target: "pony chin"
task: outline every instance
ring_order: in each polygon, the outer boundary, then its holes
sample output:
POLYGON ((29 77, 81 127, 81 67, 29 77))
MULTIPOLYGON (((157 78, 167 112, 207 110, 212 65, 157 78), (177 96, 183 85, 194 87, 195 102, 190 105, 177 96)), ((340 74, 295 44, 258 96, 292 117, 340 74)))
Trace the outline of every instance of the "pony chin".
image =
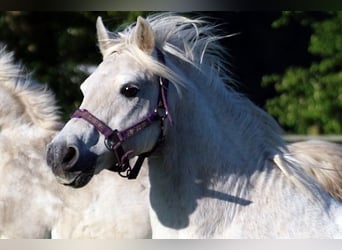
POLYGON ((83 187, 88 184, 94 175, 94 173, 83 173, 81 172, 74 175, 70 176, 70 174, 66 177, 55 176, 57 181, 61 184, 75 188, 79 188, 83 187))

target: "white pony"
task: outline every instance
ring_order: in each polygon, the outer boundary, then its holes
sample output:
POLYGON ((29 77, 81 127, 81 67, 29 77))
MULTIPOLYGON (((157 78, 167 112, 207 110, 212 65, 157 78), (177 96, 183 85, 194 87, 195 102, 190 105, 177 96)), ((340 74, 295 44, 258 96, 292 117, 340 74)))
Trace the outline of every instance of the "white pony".
POLYGON ((150 188, 150 213, 153 237, 158 238, 342 238, 342 208, 340 203, 323 191, 316 180, 306 173, 301 161, 290 154, 281 136, 281 129, 271 117, 229 86, 229 74, 224 68, 225 57, 224 50, 217 42, 222 36, 215 36, 215 27, 198 18, 194 20, 171 14, 162 14, 138 19, 135 26, 130 26, 122 32, 114 35, 109 34, 99 18, 97 25, 100 49, 103 55, 103 61, 89 78, 81 86, 84 98, 80 108, 48 147, 47 160, 53 171, 62 183, 76 187, 84 186, 95 172, 105 168, 111 169, 131 178, 135 178, 140 162, 132 168, 126 160, 137 155, 141 161, 148 156, 150 188))
MULTIPOLYGON (((2 185, 0 193, 0 235, 4 238, 44 238, 48 237, 63 238, 140 238, 151 236, 151 229, 148 217, 148 195, 146 191, 148 181, 146 174, 139 176, 138 183, 122 183, 126 181, 107 172, 100 173, 86 188, 78 190, 68 190, 55 182, 52 175, 45 165, 44 152, 45 144, 60 127, 60 123, 54 98, 51 93, 40 85, 32 83, 20 69, 12 63, 10 54, 4 52, 0 54, 0 129, 0 181, 2 185), (112 194, 113 190, 119 185, 132 185, 128 200, 124 198, 125 193, 112 194), (137 187, 141 184, 141 192, 137 187), (122 207, 117 206, 118 202, 122 207)), ((333 196, 341 199, 342 177, 335 171, 323 171, 315 166, 325 165, 328 169, 342 169, 342 149, 338 145, 319 141, 309 141, 291 144, 289 148, 291 153, 303 158, 308 164, 307 170, 313 173, 333 196)))
POLYGON ((143 174, 140 182, 128 183, 118 176, 106 171, 98 175, 88 186, 81 189, 73 190, 57 183, 54 176, 46 165, 45 152, 46 144, 61 127, 54 97, 51 92, 41 85, 31 81, 20 67, 12 63, 12 55, 1 49, 0 54, 0 193, 0 238, 125 238, 151 238, 151 229, 148 212, 148 183, 146 170, 143 174))

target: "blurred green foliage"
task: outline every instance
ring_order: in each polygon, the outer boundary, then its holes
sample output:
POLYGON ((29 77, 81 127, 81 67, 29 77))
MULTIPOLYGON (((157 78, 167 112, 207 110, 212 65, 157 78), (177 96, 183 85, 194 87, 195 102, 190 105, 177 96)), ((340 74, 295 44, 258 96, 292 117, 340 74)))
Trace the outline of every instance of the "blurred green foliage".
POLYGON ((297 66, 292 66, 287 68, 283 74, 277 74, 267 75, 263 77, 262 82, 263 86, 274 86, 277 95, 267 101, 265 106, 268 112, 275 116, 278 120, 289 132, 307 134, 331 134, 342 133, 342 11, 335 11, 333 12, 283 12, 282 16, 273 23, 273 27, 279 29, 287 26, 292 22, 299 22, 301 25, 310 27, 312 31, 308 45, 308 52, 313 55, 314 59, 309 67, 297 66))

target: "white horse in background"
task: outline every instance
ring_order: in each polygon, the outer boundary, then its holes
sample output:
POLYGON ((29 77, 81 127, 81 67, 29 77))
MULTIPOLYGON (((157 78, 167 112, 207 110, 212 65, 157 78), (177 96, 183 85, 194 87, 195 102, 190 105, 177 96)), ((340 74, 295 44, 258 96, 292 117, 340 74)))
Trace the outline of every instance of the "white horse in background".
POLYGON ((309 140, 307 141, 303 141, 290 144, 288 146, 289 153, 295 158, 299 160, 302 164, 303 169, 310 175, 317 180, 324 190, 337 200, 342 201, 342 145, 334 143, 318 140, 309 140))
MULTIPOLYGON (((76 187, 85 185, 96 171, 109 167, 133 179, 138 168, 129 166, 126 160, 137 155, 141 159, 147 156, 150 185, 150 215, 153 237, 158 238, 342 238, 342 204, 326 193, 314 178, 307 174, 303 162, 290 154, 281 135, 281 130, 275 120, 225 83, 229 76, 224 66, 226 57, 217 41, 222 37, 216 34, 215 27, 203 21, 170 14, 162 14, 138 19, 136 24, 117 34, 109 34, 99 18, 97 25, 100 49, 103 55, 103 61, 89 78, 81 86, 84 98, 80 108, 49 145, 47 155, 48 162, 60 182, 76 187)), ((119 190, 110 190, 116 194, 119 190)))
POLYGON ((54 97, 51 92, 41 85, 31 81, 20 67, 12 62, 12 55, 1 49, 0 56, 0 197, 0 238, 115 238, 119 239, 146 238, 151 238, 151 229, 148 211, 148 188, 147 171, 143 172, 140 182, 128 183, 118 176, 107 171, 100 174, 86 187, 75 190, 68 188, 57 183, 53 174, 47 166, 45 157, 46 145, 61 127, 54 97))

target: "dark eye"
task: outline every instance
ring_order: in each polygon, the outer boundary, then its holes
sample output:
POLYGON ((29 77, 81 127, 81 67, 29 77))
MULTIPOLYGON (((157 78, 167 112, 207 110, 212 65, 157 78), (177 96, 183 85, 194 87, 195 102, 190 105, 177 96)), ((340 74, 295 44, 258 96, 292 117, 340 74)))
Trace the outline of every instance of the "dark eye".
POLYGON ((137 86, 130 84, 126 84, 128 85, 125 85, 121 88, 120 93, 126 97, 131 98, 136 96, 139 91, 139 88, 137 86))

